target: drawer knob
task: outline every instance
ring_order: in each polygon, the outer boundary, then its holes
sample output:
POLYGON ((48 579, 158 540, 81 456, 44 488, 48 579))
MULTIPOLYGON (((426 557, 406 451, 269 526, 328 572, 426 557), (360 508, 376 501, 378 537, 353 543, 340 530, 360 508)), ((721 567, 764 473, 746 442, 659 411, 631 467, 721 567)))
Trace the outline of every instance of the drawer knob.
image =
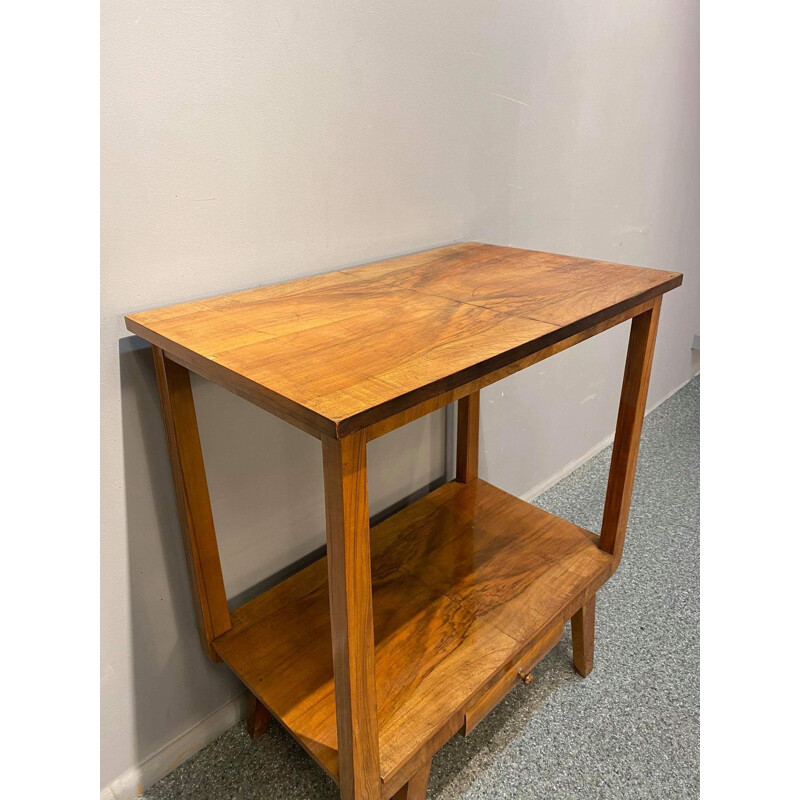
POLYGON ((531 671, 526 672, 522 670, 519 670, 518 675, 523 684, 527 686, 530 685, 533 679, 533 672, 531 671))

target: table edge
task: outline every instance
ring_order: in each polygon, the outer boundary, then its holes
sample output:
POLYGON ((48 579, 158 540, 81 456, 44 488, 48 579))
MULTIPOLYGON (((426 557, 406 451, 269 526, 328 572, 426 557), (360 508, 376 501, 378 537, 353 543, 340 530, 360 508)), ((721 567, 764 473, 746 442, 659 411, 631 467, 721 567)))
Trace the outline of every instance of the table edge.
POLYGON ((606 321, 630 309, 643 304, 680 286, 683 279, 682 273, 677 273, 674 277, 646 291, 544 334, 522 344, 413 390, 343 419, 335 420, 337 438, 342 438, 404 411, 433 398, 514 363, 606 321))
POLYGON ((179 344, 142 325, 130 316, 125 316, 126 329, 163 350, 168 357, 200 376, 215 383, 318 438, 324 437, 343 438, 431 399, 514 363, 595 326, 617 315, 679 287, 683 281, 683 273, 672 273, 672 277, 653 287, 510 349, 357 413, 340 419, 328 417, 179 344))

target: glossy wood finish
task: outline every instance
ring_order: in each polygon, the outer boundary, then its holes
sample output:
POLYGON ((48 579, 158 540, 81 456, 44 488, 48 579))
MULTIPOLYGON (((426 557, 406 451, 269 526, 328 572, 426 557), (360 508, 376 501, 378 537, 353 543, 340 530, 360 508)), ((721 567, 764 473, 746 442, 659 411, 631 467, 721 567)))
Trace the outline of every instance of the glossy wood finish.
MULTIPOLYGON (((392 416, 370 425, 367 429, 368 438, 372 440, 441 408, 506 377, 567 349, 651 309, 656 300, 649 300, 639 305, 625 310, 559 342, 461 385, 392 416)), ((307 431, 315 435, 313 431, 307 431)))
POLYGON ((571 620, 571 628, 573 648, 573 662, 576 669, 583 677, 587 677, 593 669, 596 596, 592 596, 590 600, 578 610, 571 620))
POLYGON ((375 675, 369 521, 367 487, 366 434, 362 431, 343 439, 324 438, 322 443, 326 514, 328 583, 338 749, 339 782, 343 800, 379 800, 380 794, 377 706, 375 675))
POLYGON ((203 648, 212 660, 219 660, 211 642, 232 628, 222 574, 189 374, 187 370, 169 360, 160 349, 153 347, 153 356, 173 476, 173 480, 191 586, 197 624, 203 648))
POLYGON ((680 284, 681 274, 477 243, 466 243, 344 271, 127 316, 127 328, 161 348, 177 361, 308 431, 341 438, 510 365, 656 297, 680 284))
POLYGON ((651 310, 637 316, 632 321, 610 469, 600 540, 601 549, 612 554, 618 564, 622 554, 638 456, 639 446, 654 352, 662 298, 658 298, 651 310))
POLYGON ((575 667, 586 676, 593 666, 595 594, 618 566, 622 553, 662 294, 681 283, 681 275, 471 242, 317 277, 129 316, 127 326, 152 344, 201 641, 211 657, 223 659, 249 688, 248 731, 257 738, 274 714, 339 784, 344 800, 423 800, 432 756, 456 732, 468 734, 515 685, 532 680, 532 669, 560 639, 566 621, 571 619, 575 667), (632 323, 601 537, 515 498, 478 478, 479 389, 631 318, 632 323), (188 371, 198 372, 322 441, 328 554, 230 614, 227 607, 188 371), (458 407, 457 478, 369 530, 366 442, 457 400, 458 407))
POLYGON ((565 626, 561 620, 556 620, 520 654, 515 655, 485 688, 480 695, 471 702, 465 712, 464 724, 459 733, 466 736, 501 702, 508 692, 520 683, 531 685, 534 676, 533 669, 560 640, 565 626))
MULTIPOLYGON (((491 686, 508 673, 530 668, 544 652, 537 650, 574 613, 573 603, 583 603, 610 574, 612 558, 597 548, 595 536, 477 479, 467 484, 450 482, 372 528, 372 568, 377 718, 382 783, 397 788, 454 733, 464 728, 468 712, 476 707, 491 686)), ((233 629, 215 643, 220 655, 334 778, 339 774, 335 717, 326 559, 321 559, 233 613, 233 629)))
POLYGON ((597 547, 597 536, 505 492, 478 478, 464 485, 453 480, 389 518, 373 529, 373 553, 383 567, 406 571, 522 644, 533 641, 555 620, 567 621, 574 612, 566 613, 569 604, 585 592, 592 594, 613 572, 612 558, 597 547))
POLYGON ((479 404, 480 396, 478 390, 459 400, 457 411, 457 440, 456 479, 463 483, 468 483, 477 477, 478 473, 479 443, 479 404))
POLYGON ((270 720, 270 713, 252 692, 247 692, 247 705, 246 728, 251 738, 255 740, 263 733, 267 730, 270 720))

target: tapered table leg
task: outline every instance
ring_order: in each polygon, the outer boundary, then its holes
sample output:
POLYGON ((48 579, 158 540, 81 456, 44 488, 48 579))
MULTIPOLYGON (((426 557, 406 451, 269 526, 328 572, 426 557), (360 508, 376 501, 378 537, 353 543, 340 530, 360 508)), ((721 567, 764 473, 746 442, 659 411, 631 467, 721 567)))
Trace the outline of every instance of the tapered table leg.
POLYGON ((270 714, 268 710, 258 699, 252 692, 248 692, 247 703, 247 713, 246 726, 248 733, 254 740, 267 730, 270 720, 270 714))
POLYGON ((459 399, 458 404, 456 478, 459 482, 468 483, 477 477, 478 473, 479 439, 479 390, 459 399))
POLYGON ((220 660, 213 646, 214 640, 228 631, 231 626, 210 501, 189 374, 188 370, 167 358, 162 350, 154 346, 152 352, 171 464, 175 491, 198 628, 203 649, 214 662, 220 660))
POLYGON ((430 761, 416 773, 412 776, 409 780, 392 798, 392 800, 425 800, 427 793, 427 789, 431 765, 430 761))
POLYGON ((366 454, 367 433, 363 431, 341 439, 323 438, 323 453, 327 538, 327 555, 337 726, 340 792, 343 800, 380 800, 380 782, 374 654, 374 642, 366 454))
POLYGON ((571 627, 573 650, 573 662, 578 673, 584 677, 588 676, 593 667, 596 595, 592 597, 571 619, 571 627))
POLYGON ((657 297, 651 309, 634 317, 632 322, 613 449, 599 547, 612 555, 618 564, 622 556, 638 455, 641 433, 654 352, 662 297, 657 297))

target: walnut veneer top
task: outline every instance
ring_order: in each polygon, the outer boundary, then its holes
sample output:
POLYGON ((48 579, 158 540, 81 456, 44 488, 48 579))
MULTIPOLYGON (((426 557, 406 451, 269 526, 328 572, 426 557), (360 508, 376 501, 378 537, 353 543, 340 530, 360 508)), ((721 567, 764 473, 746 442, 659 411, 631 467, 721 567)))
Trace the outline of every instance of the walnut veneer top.
POLYGON ((464 243, 354 268, 126 316, 127 328, 165 351, 170 358, 310 431, 341 437, 398 413, 560 342, 680 285, 682 274, 479 243, 464 243))

